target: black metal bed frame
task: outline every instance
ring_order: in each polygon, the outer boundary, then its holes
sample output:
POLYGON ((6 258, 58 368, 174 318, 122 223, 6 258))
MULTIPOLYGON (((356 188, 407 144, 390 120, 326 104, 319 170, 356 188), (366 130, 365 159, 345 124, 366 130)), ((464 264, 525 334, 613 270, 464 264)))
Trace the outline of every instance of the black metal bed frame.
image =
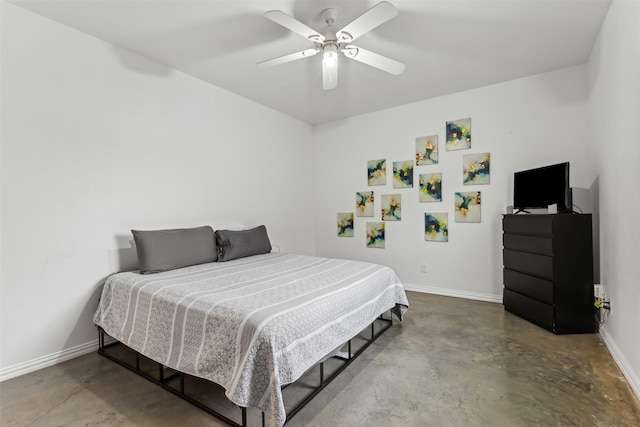
MULTIPOLYGON (((233 427, 247 427, 247 408, 239 406, 241 413, 241 423, 236 422, 227 416, 196 399, 188 395, 185 391, 185 378, 190 375, 168 368, 174 372, 167 375, 164 364, 153 361, 157 366, 157 377, 141 369, 140 364, 140 353, 117 341, 106 344, 105 340, 106 332, 98 326, 99 340, 98 354, 124 367, 157 385, 233 427), (120 345, 135 352, 135 364, 130 364, 112 354, 108 353, 106 349, 120 345), (179 379, 179 384, 177 388, 171 385, 170 381, 179 379)), ((343 371, 375 341, 387 330, 392 326, 393 322, 391 310, 388 319, 383 313, 366 328, 361 333, 370 328, 371 332, 370 338, 364 338, 365 343, 352 353, 352 340, 347 341, 347 357, 339 355, 332 356, 331 359, 338 360, 343 363, 325 379, 324 364, 326 360, 319 363, 320 375, 320 384, 314 388, 291 410, 287 412, 286 424, 332 381, 343 371), (380 326, 376 332, 376 323, 380 326)), ((262 427, 265 427, 265 415, 262 411, 262 427)), ((286 388, 289 384, 281 387, 286 388)), ((359 335, 355 337, 363 337, 359 335)))

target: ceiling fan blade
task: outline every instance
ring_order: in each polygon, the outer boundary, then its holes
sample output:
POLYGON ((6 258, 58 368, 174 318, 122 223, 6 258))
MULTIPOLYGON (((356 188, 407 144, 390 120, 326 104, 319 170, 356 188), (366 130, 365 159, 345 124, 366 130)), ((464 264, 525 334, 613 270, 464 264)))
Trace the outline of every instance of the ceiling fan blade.
POLYGON ((394 75, 399 75, 404 71, 405 65, 399 62, 373 52, 351 45, 341 50, 345 56, 394 75))
POLYGON ((275 58, 257 63, 257 66, 262 67, 269 67, 279 65, 296 60, 312 56, 318 53, 320 49, 309 49, 297 52, 275 58))
POLYGON ((348 43, 356 39, 369 31, 386 22, 397 15, 398 11, 392 4, 385 1, 382 1, 346 26, 336 34, 338 42, 343 43, 348 43))
POLYGON ((282 26, 302 36, 311 41, 320 43, 324 41, 324 37, 314 30, 292 17, 279 10, 273 10, 263 13, 265 17, 282 26))

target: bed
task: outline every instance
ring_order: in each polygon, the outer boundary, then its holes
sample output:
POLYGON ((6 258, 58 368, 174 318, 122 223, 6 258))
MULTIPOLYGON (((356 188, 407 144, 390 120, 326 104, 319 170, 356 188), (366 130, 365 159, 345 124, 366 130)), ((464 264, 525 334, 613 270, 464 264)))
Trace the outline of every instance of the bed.
POLYGON ((390 310, 400 320, 409 306, 403 286, 394 272, 388 267, 364 262, 282 253, 261 253, 228 260, 211 262, 171 269, 151 274, 128 272, 114 274, 106 280, 94 320, 97 326, 109 336, 162 365, 183 373, 206 379, 222 386, 228 399, 240 407, 256 407, 264 411, 269 426, 282 426, 287 418, 282 397, 282 387, 295 381, 313 366, 336 353, 341 347, 385 312, 390 310))

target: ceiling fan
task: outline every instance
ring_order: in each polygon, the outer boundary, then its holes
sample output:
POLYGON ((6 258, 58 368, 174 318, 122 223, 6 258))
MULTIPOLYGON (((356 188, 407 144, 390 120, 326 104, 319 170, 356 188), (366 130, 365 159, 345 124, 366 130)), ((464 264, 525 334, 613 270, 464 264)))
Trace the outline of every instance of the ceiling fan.
POLYGON ((322 52, 323 89, 328 90, 337 87, 338 67, 338 53, 342 52, 345 57, 355 60, 397 76, 402 73, 405 67, 402 63, 370 51, 350 44, 354 40, 371 30, 386 22, 398 14, 397 10, 390 2, 382 1, 340 30, 336 31, 333 25, 337 16, 337 10, 333 8, 323 10, 321 15, 327 26, 322 30, 322 34, 283 12, 278 10, 267 11, 263 16, 313 42, 315 47, 257 63, 261 67, 269 67, 312 56, 322 52))

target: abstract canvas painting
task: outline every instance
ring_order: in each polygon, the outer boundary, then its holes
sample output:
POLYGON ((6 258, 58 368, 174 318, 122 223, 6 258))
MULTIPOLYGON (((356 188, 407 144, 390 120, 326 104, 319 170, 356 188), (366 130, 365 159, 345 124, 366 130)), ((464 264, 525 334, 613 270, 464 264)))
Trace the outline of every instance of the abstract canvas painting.
POLYGON ((356 216, 363 217, 370 217, 374 216, 374 195, 373 191, 369 191, 365 192, 356 192, 356 216))
POLYGON ((413 169, 414 167, 412 159, 407 161, 401 161, 393 162, 393 188, 413 188, 413 169))
POLYGON ((337 224, 338 230, 337 235, 340 237, 354 237, 354 216, 353 212, 348 212, 346 213, 337 213, 337 224))
POLYGON ((385 226, 384 222, 368 222, 366 225, 367 242, 366 240, 367 247, 372 248, 385 248, 385 226))
POLYGON ((438 135, 416 138, 416 165, 423 165, 438 164, 438 135))
POLYGON ((455 192, 455 222, 464 222, 477 223, 481 222, 481 192, 478 191, 474 192, 455 192))
POLYGON ((425 241, 448 242, 448 213, 425 213, 425 241))
POLYGON ((419 202, 438 202, 442 201, 442 173, 432 173, 428 174, 419 174, 419 202))
POLYGON ((381 219, 384 221, 397 221, 401 220, 401 194, 385 194, 381 196, 381 219))
POLYGON ((371 160, 367 162, 368 166, 368 185, 372 186, 379 185, 386 185, 386 159, 378 159, 376 160, 371 160))
POLYGON ((463 185, 490 184, 490 153, 483 153, 479 154, 469 154, 463 156, 463 185))
POLYGON ((446 122, 446 151, 469 149, 471 148, 471 121, 470 117, 465 119, 455 120, 446 122))

